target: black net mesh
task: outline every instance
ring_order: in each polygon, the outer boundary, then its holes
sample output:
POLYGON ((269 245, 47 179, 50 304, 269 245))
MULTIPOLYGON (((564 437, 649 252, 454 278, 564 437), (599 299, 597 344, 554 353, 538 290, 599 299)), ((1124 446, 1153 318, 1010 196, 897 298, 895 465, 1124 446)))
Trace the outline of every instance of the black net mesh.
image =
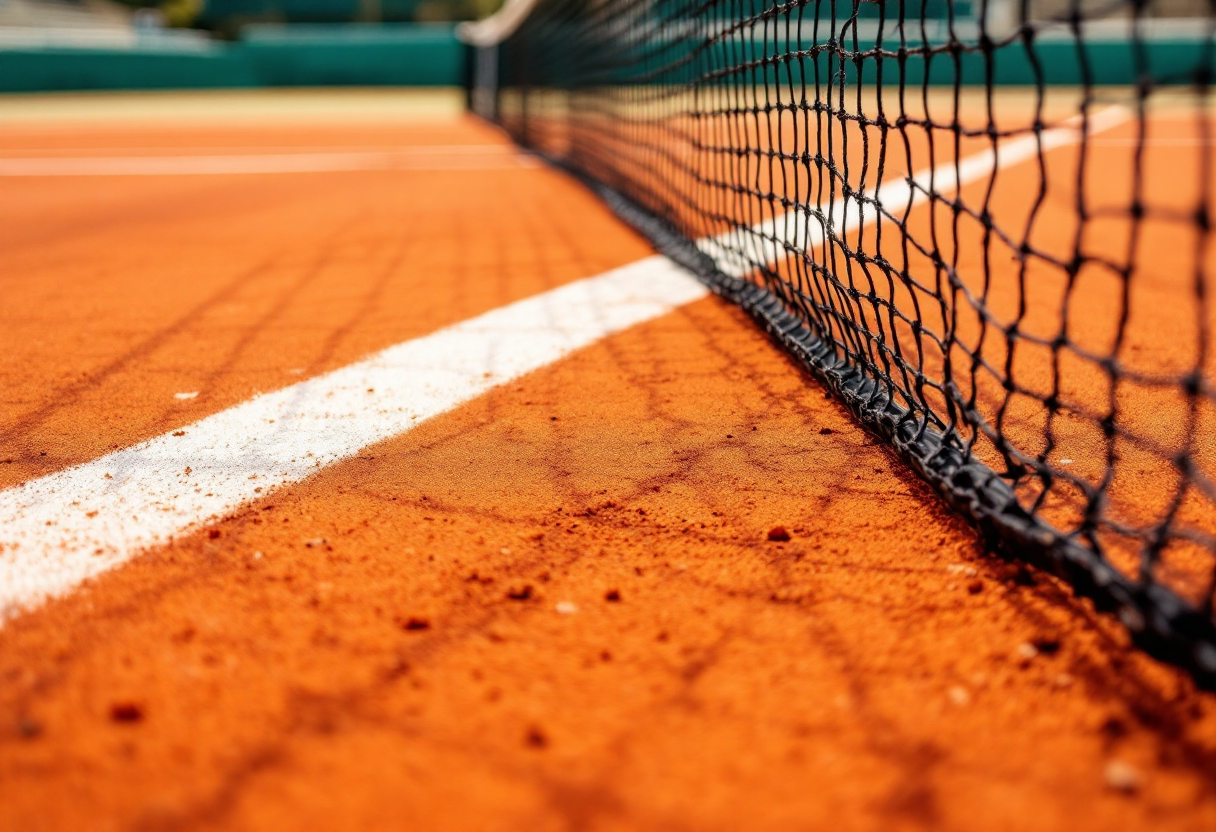
POLYGON ((1216 637, 1212 609, 1216 556, 1216 411, 1213 350, 1212 141, 1209 94, 1216 12, 1201 2, 1184 23, 1156 17, 1153 3, 1107 2, 764 2, 760 0, 538 0, 519 25, 473 50, 471 102, 523 144, 587 181, 621 215, 723 296, 743 306, 1002 550, 1047 566, 1121 618, 1142 646, 1189 668, 1207 684, 1216 679, 1216 637))

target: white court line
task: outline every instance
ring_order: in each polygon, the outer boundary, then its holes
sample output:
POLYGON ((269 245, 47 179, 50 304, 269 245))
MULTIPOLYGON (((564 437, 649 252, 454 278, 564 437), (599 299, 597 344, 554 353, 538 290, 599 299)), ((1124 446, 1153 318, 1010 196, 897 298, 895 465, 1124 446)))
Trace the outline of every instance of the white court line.
POLYGON ((1127 146, 1134 147, 1142 145, 1146 147, 1199 147, 1216 146, 1216 139, 1196 137, 1178 137, 1172 138, 1166 137, 1156 138, 1149 136, 1142 143, 1138 137, 1109 138, 1097 139, 1091 144, 1102 147, 1127 146))
POLYGON ((11 158, 67 158, 88 157, 103 153, 99 158, 136 157, 206 156, 228 155, 322 153, 386 153, 406 155, 477 155, 514 156, 520 153, 519 148, 506 144, 411 145, 336 145, 318 146, 284 145, 230 146, 226 145, 204 146, 132 146, 8 148, 11 158))
POLYGON ((433 334, 389 348, 362 361, 222 411, 183 429, 4 491, 0 491, 0 621, 47 598, 64 594, 82 581, 125 562, 144 549, 164 543, 227 514, 281 486, 297 482, 377 442, 388 439, 518 377, 552 363, 575 350, 707 295, 707 288, 666 258, 655 255, 597 277, 583 280, 498 309, 433 334))
POLYGON ((0 177, 103 176, 155 176, 313 173, 356 171, 415 170, 490 170, 534 167, 541 164, 531 156, 507 149, 497 153, 477 154, 457 150, 447 155, 429 149, 426 153, 394 151, 224 155, 95 157, 0 157, 0 177))
MULTIPOLYGON (((741 277, 760 267, 783 259, 793 250, 805 251, 822 245, 830 232, 839 238, 873 223, 879 216, 873 202, 881 204, 889 215, 902 222, 914 208, 928 200, 926 191, 946 195, 967 184, 978 181, 998 170, 1030 160, 1038 155, 1040 143, 1044 152, 1078 142, 1081 136, 1079 115, 1058 127, 1043 131, 1040 138, 1030 135, 999 145, 995 153, 990 149, 959 160, 957 165, 952 161, 915 173, 912 177, 895 180, 866 192, 863 198, 837 196, 828 213, 793 210, 753 226, 745 236, 734 230, 698 241, 698 247, 716 261, 720 269, 731 276, 741 277)), ((1131 116, 1131 111, 1115 105, 1090 115, 1088 137, 1124 124, 1131 116)))
MULTIPOLYGON (((664 257, 652 256, 600 276, 580 281, 490 312, 422 338, 391 347, 357 363, 219 412, 183 429, 0 492, 0 622, 51 597, 66 594, 83 581, 119 565, 147 549, 172 540, 377 443, 612 334, 664 314, 707 295, 705 287, 664 257)), ((1034 154, 1013 142, 1000 150, 999 164, 989 151, 960 161, 958 181, 966 182, 1034 154)), ((843 228, 849 221, 873 222, 877 211, 856 212, 856 201, 828 218, 843 228)), ((907 181, 888 184, 871 196, 903 205, 911 191, 907 181)), ((938 193, 955 178, 953 161, 933 173, 938 193)), ((700 244, 710 251, 721 248, 721 241, 705 240, 700 244)), ((773 224, 760 224, 755 231, 772 234, 773 224)), ((1062 133, 1050 147, 1069 141, 1062 133)), ((788 240, 818 239, 794 234, 788 240)))

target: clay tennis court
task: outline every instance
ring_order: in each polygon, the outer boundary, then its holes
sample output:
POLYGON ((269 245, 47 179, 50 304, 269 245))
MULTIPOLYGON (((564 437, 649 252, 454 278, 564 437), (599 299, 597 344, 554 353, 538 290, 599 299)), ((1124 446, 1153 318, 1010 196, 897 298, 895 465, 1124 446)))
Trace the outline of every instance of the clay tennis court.
MULTIPOLYGON (((973 530, 732 305, 705 295, 589 343, 291 481, 55 593, 11 596, 0 635, 0 829, 814 829, 993 829, 1210 829, 1216 822, 1216 700, 1182 672, 1131 648, 1125 629, 1050 576, 988 554, 973 530)), ((145 443, 192 440, 203 421, 410 342, 648 258, 654 251, 575 180, 516 150, 497 129, 465 113, 456 93, 340 93, 69 96, 0 104, 9 117, 1 136, 0 263, 5 295, 0 311, 0 486, 10 491, 145 443)), ((1194 342, 1153 336, 1166 322, 1146 321, 1134 331, 1144 349, 1187 363, 1194 342)), ((1147 147, 1151 165, 1185 165, 1174 144, 1147 147)), ((1127 155, 1117 125, 1090 152, 1127 155)), ((1166 292, 1178 269, 1165 262, 1148 290, 1166 292)), ((1070 451, 1082 461, 1099 454, 1079 432, 1070 451)), ((1004 175, 1002 193, 1016 212, 1018 177, 1004 175)))

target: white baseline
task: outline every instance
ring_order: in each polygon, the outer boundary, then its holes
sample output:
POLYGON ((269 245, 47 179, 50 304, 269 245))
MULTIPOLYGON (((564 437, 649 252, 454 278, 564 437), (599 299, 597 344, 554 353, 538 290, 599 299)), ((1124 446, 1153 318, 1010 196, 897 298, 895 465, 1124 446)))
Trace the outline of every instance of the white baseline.
POLYGON ((309 153, 113 156, 75 157, 57 156, 0 157, 0 177, 105 176, 153 176, 287 174, 401 170, 497 170, 537 167, 540 163, 535 158, 506 147, 488 146, 485 152, 467 152, 464 148, 454 147, 448 152, 419 152, 411 148, 388 151, 313 152, 309 153))

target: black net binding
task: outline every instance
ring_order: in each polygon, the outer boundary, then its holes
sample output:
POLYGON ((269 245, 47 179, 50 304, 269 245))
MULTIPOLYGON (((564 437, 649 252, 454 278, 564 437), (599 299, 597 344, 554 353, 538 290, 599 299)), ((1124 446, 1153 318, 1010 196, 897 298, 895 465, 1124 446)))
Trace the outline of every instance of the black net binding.
POLYGON ((1210 339, 1216 320, 1216 248, 1210 231, 1214 179, 1210 88, 1216 30, 1216 11, 1204 0, 1182 21, 1162 17, 1153 2, 950 0, 775 2, 753 0, 512 0, 497 22, 472 32, 471 104, 525 146, 581 178, 660 249, 749 313, 1003 552, 1047 567, 1122 620, 1142 648, 1190 669, 1202 684, 1216 684, 1213 582, 1216 575, 1216 355, 1210 339))

